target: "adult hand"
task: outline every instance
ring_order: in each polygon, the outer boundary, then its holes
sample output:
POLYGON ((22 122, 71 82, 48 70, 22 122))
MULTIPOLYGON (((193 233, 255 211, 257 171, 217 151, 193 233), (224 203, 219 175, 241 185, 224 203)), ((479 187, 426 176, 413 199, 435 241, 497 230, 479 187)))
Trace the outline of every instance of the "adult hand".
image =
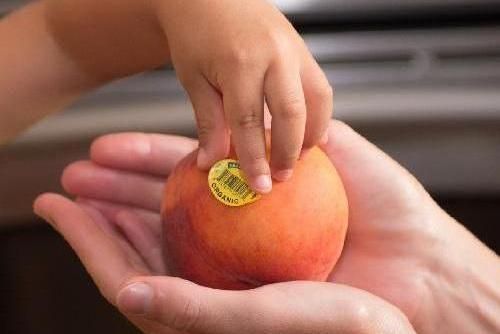
POLYGON ((323 147, 339 172, 344 183, 350 208, 347 239, 341 258, 330 277, 330 281, 359 288, 381 297, 399 307, 406 314, 418 333, 491 333, 500 331, 500 323, 496 315, 500 313, 500 262, 497 256, 438 206, 415 178, 402 167, 343 123, 335 122, 329 128, 329 142, 323 147))
MULTIPOLYGON (((419 332, 432 333, 438 330, 452 333, 493 332, 498 325, 494 316, 499 309, 498 289, 495 284, 500 276, 497 257, 438 207, 413 177, 395 162, 344 124, 332 121, 328 143, 323 147, 336 166, 345 184, 350 205, 349 229, 343 254, 330 278, 332 295, 323 290, 326 299, 335 304, 337 294, 342 295, 343 284, 365 290, 390 302, 402 310, 419 332)), ((212 295, 243 296, 252 300, 256 293, 260 301, 275 285, 245 292, 222 292, 189 285, 185 289, 187 283, 169 278, 148 278, 147 275, 163 275, 167 273, 160 255, 158 232, 160 221, 158 214, 165 174, 178 159, 194 148, 194 142, 181 144, 179 138, 139 135, 114 135, 98 140, 93 146, 90 162, 75 163, 66 170, 63 181, 67 191, 77 196, 88 214, 67 200, 53 195, 41 196, 35 205, 37 212, 51 222, 69 241, 109 300, 115 302, 123 287, 132 282, 146 282, 153 288, 154 295, 167 301, 170 295, 177 296, 174 291, 184 291, 180 295, 190 299, 189 290, 195 291, 194 305, 211 300, 202 290, 212 295), (96 222, 104 226, 110 231, 118 227, 126 237, 117 234, 113 239, 95 227, 96 222), (113 278, 107 270, 116 260, 122 267, 113 278), (102 245, 115 244, 116 251, 111 251, 102 245), (148 270, 143 264, 144 260, 157 271, 148 270), (119 245, 127 246, 128 251, 120 250, 119 245), (179 284, 179 288, 169 288, 170 284, 179 284), (196 295, 205 296, 202 302, 196 295)), ((304 305, 318 305, 316 298, 309 299, 304 295, 311 294, 314 287, 325 289, 322 284, 308 283, 296 291, 303 291, 304 305)), ((278 306, 270 302, 265 312, 270 313, 278 306)), ((291 305, 288 312, 297 316, 297 305, 291 305)), ((234 304, 217 304, 230 306, 227 314, 236 309, 234 304)), ((295 290, 285 283, 283 289, 295 290)), ((189 299, 181 299, 191 305, 189 299)))
POLYGON ((395 307, 373 295, 358 289, 338 284, 313 282, 294 282, 273 284, 246 291, 226 291, 210 289, 176 278, 168 277, 168 269, 164 266, 160 235, 161 223, 159 213, 162 190, 166 176, 178 160, 195 148, 196 144, 193 140, 170 136, 135 134, 119 134, 102 137, 94 143, 91 150, 91 160, 74 163, 67 168, 63 177, 63 184, 68 192, 77 195, 76 203, 56 194, 45 194, 38 198, 34 210, 63 235, 76 252, 105 297, 146 333, 282 333, 415 333, 406 317, 395 307))

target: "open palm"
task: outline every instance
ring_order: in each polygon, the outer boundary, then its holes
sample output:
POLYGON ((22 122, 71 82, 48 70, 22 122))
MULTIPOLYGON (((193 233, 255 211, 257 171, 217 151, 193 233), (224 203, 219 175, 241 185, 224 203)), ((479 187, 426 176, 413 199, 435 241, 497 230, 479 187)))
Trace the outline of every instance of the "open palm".
MULTIPOLYGON (((67 238, 90 272, 103 270, 99 266, 110 267, 109 275, 116 275, 116 279, 111 281, 124 283, 129 278, 139 275, 168 275, 162 251, 160 208, 163 187, 168 174, 180 159, 197 147, 196 141, 186 138, 163 135, 151 135, 135 133, 124 133, 105 136, 95 141, 92 147, 90 160, 77 162, 67 167, 62 178, 62 183, 68 192, 76 196, 75 204, 56 195, 47 195, 38 200, 38 206, 51 207, 72 219, 77 215, 89 215, 95 224, 72 226, 70 230, 60 232, 67 238), (88 244, 70 240, 84 234, 97 234, 96 227, 107 232, 99 234, 101 239, 88 244), (97 263, 89 259, 96 257, 100 252, 107 260, 97 263)), ((330 281, 363 289, 389 301, 403 310, 411 321, 415 317, 419 303, 425 293, 423 261, 433 242, 431 223, 432 201, 418 183, 400 166, 341 122, 332 122, 330 129, 330 139, 324 149, 338 169, 347 190, 350 208, 349 228, 345 248, 340 261, 330 277, 330 281)), ((109 301, 116 297, 106 295, 106 291, 117 291, 120 287, 106 287, 97 277, 97 283, 109 301)), ((138 320, 140 328, 149 328, 157 325, 138 320)))

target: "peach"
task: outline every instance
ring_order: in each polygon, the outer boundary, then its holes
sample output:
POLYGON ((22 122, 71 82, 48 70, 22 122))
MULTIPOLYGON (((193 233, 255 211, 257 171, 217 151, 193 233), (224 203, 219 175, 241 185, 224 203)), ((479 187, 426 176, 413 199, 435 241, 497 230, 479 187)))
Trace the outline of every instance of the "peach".
POLYGON ((209 189, 208 172, 200 171, 196 165, 196 150, 179 163, 169 178, 165 189, 162 211, 166 263, 172 274, 209 287, 225 289, 247 289, 270 283, 295 280, 326 280, 340 256, 346 235, 348 216, 348 203, 342 182, 335 168, 323 151, 315 147, 308 152, 298 161, 291 179, 285 182, 274 182, 272 192, 249 204, 235 207, 225 205, 215 197, 209 189))

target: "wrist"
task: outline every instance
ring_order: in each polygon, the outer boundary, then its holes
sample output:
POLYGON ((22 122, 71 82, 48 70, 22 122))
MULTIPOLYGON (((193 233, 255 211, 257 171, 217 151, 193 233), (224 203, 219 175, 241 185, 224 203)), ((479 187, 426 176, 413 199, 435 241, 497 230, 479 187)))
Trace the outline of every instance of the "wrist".
POLYGON ((442 222, 438 229, 439 237, 429 259, 427 281, 428 293, 419 311, 419 315, 415 324, 418 332, 427 333, 443 332, 456 333, 488 333, 500 331, 500 323, 497 318, 500 311, 500 288, 498 284, 500 277, 500 262, 497 255, 489 249, 460 224, 443 212, 439 212, 437 221, 442 222))
POLYGON ((103 2, 99 0, 75 0, 71 1, 45 0, 44 18, 49 31, 52 38, 66 58, 73 64, 79 75, 83 78, 87 89, 91 89, 117 79, 149 70, 155 69, 168 63, 169 59, 169 51, 167 41, 153 9, 148 1, 122 0, 113 0, 103 2))
POLYGON ((61 110, 86 90, 89 84, 87 80, 70 59, 66 56, 55 42, 49 30, 45 16, 46 3, 42 1, 30 4, 12 13, 0 21, 0 37, 2 50, 8 50, 8 52, 0 52, 0 67, 2 74, 0 80, 0 144, 13 138, 27 127, 51 113, 61 110))

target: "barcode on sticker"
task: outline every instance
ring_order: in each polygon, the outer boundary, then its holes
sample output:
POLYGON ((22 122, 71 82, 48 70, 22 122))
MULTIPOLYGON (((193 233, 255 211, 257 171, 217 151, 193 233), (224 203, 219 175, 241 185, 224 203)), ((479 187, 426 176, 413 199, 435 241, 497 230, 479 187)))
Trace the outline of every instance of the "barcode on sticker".
POLYGON ((244 180, 233 174, 228 170, 226 169, 217 177, 217 181, 221 182, 224 186, 228 188, 234 193, 238 194, 242 199, 246 199, 253 191, 249 187, 244 180))

